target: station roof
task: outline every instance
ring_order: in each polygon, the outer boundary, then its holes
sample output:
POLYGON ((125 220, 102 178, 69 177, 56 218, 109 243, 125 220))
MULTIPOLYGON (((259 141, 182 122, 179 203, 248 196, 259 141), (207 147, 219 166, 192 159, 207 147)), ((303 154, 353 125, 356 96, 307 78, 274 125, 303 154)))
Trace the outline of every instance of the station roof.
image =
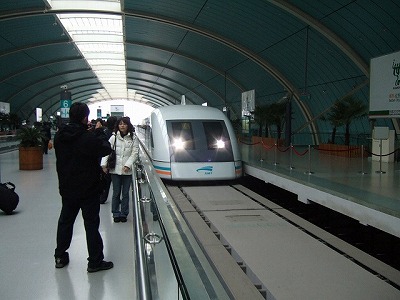
MULTIPOLYGON (((60 20, 60 15, 98 13, 111 17, 121 16, 123 27, 127 98, 156 107, 180 103, 183 94, 187 104, 206 104, 219 108, 227 107, 233 118, 241 118, 242 92, 255 90, 255 105, 271 104, 290 96, 293 104, 292 128, 296 134, 309 136, 310 142, 319 142, 319 132, 330 132, 330 125, 318 118, 337 100, 351 93, 368 104, 369 94, 369 61, 373 58, 400 50, 400 2, 393 0, 246 0, 162 0, 110 0, 89 10, 79 4, 88 1, 2 0, 0 4, 0 102, 10 102, 11 111, 26 119, 34 115, 36 107, 41 107, 44 115, 51 116, 59 109, 61 86, 67 86, 74 101, 90 103, 112 98, 60 20), (119 12, 113 7, 121 5, 119 12)), ((369 120, 365 118, 352 125, 355 132, 370 132, 369 120)), ((112 73, 114 60, 107 55, 103 71, 112 73)))

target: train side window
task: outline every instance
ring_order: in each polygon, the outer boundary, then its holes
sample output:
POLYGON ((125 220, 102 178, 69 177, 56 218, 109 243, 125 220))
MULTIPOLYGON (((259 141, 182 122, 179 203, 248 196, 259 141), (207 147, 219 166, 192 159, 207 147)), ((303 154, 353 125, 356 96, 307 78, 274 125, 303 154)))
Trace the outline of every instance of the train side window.
POLYGON ((151 128, 150 128, 149 132, 150 130, 150 140, 151 148, 154 148, 154 144, 153 135, 151 128))

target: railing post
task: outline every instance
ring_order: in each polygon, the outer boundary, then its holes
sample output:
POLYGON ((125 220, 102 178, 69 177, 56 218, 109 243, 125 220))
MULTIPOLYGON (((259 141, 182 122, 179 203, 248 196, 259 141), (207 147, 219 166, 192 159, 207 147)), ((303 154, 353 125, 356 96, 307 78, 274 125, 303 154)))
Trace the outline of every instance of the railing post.
POLYGON ((380 143, 379 145, 380 149, 380 153, 379 160, 380 167, 379 171, 376 171, 376 173, 384 174, 387 172, 383 171, 382 170, 382 139, 380 139, 380 143))
POLYGON ((360 172, 362 175, 367 174, 369 173, 365 172, 364 171, 364 145, 361 145, 361 170, 360 172))
POLYGON ((290 144, 290 164, 289 168, 292 170, 293 169, 295 169, 295 166, 294 168, 292 164, 293 152, 293 146, 291 142, 290 144))
POLYGON ((311 171, 311 147, 312 146, 308 145, 309 158, 308 159, 308 170, 309 171, 305 172, 305 174, 310 175, 314 173, 314 172, 311 171))
POLYGON ((262 151, 263 145, 262 141, 262 137, 261 136, 260 144, 259 148, 260 146, 260 152, 259 150, 260 154, 260 161, 263 162, 262 151))
POLYGON ((275 146, 274 153, 274 163, 272 164, 277 165, 278 165, 277 158, 277 143, 275 143, 274 146, 275 146))

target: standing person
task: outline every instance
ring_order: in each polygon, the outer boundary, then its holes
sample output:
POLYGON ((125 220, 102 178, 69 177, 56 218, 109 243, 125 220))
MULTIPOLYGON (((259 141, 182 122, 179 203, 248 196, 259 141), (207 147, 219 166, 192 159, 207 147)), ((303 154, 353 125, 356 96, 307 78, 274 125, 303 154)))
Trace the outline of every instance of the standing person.
POLYGON ((110 137, 109 142, 114 150, 115 146, 116 156, 116 165, 114 169, 107 170, 107 162, 108 156, 103 157, 101 164, 104 172, 111 172, 111 177, 113 189, 112 204, 112 211, 114 222, 126 222, 129 211, 129 192, 132 181, 132 171, 134 164, 138 160, 139 154, 138 155, 139 147, 137 138, 134 132, 134 128, 130 121, 129 117, 122 117, 117 121, 115 133, 110 137), (122 193, 122 198, 120 201, 121 191, 122 193))
POLYGON ((105 130, 104 126, 105 124, 105 122, 100 118, 99 118, 95 120, 95 124, 94 128, 96 129, 100 129, 98 128, 105 130))
POLYGON ((51 140, 51 128, 49 123, 48 122, 44 122, 41 127, 41 132, 43 136, 42 140, 43 140, 42 148, 44 154, 48 154, 49 141, 51 140))
MULTIPOLYGON (((107 172, 104 178, 105 182, 103 188, 103 190, 100 196, 100 204, 104 204, 107 201, 109 193, 111 182, 111 173, 107 172)), ((117 122, 117 117, 113 116, 111 116, 107 119, 106 123, 106 127, 105 132, 107 139, 110 139, 114 131, 116 122, 117 122)))
POLYGON ((62 207, 58 223, 57 234, 57 246, 55 250, 55 268, 62 268, 69 263, 69 256, 67 251, 71 243, 74 223, 78 213, 81 209, 85 228, 88 253, 88 272, 95 272, 112 268, 114 263, 104 261, 102 237, 99 232, 100 219, 99 215, 100 207, 99 201, 100 187, 100 174, 99 157, 105 156, 111 152, 111 147, 102 131, 92 132, 88 130, 89 107, 83 103, 72 103, 70 110, 70 122, 59 129, 54 138, 54 145, 56 157, 56 165, 59 182, 59 191, 62 198, 62 207))

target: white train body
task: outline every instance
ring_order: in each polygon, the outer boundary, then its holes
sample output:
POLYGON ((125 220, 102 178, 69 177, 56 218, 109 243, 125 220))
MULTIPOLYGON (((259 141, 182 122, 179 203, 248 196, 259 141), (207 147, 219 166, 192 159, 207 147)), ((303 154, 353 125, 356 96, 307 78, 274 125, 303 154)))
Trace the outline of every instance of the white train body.
POLYGON ((161 178, 173 180, 229 180, 238 178, 242 176, 242 162, 234 131, 230 122, 223 112, 215 108, 195 105, 175 105, 162 107, 154 110, 151 115, 147 125, 137 128, 137 134, 152 160, 154 168, 161 178))

